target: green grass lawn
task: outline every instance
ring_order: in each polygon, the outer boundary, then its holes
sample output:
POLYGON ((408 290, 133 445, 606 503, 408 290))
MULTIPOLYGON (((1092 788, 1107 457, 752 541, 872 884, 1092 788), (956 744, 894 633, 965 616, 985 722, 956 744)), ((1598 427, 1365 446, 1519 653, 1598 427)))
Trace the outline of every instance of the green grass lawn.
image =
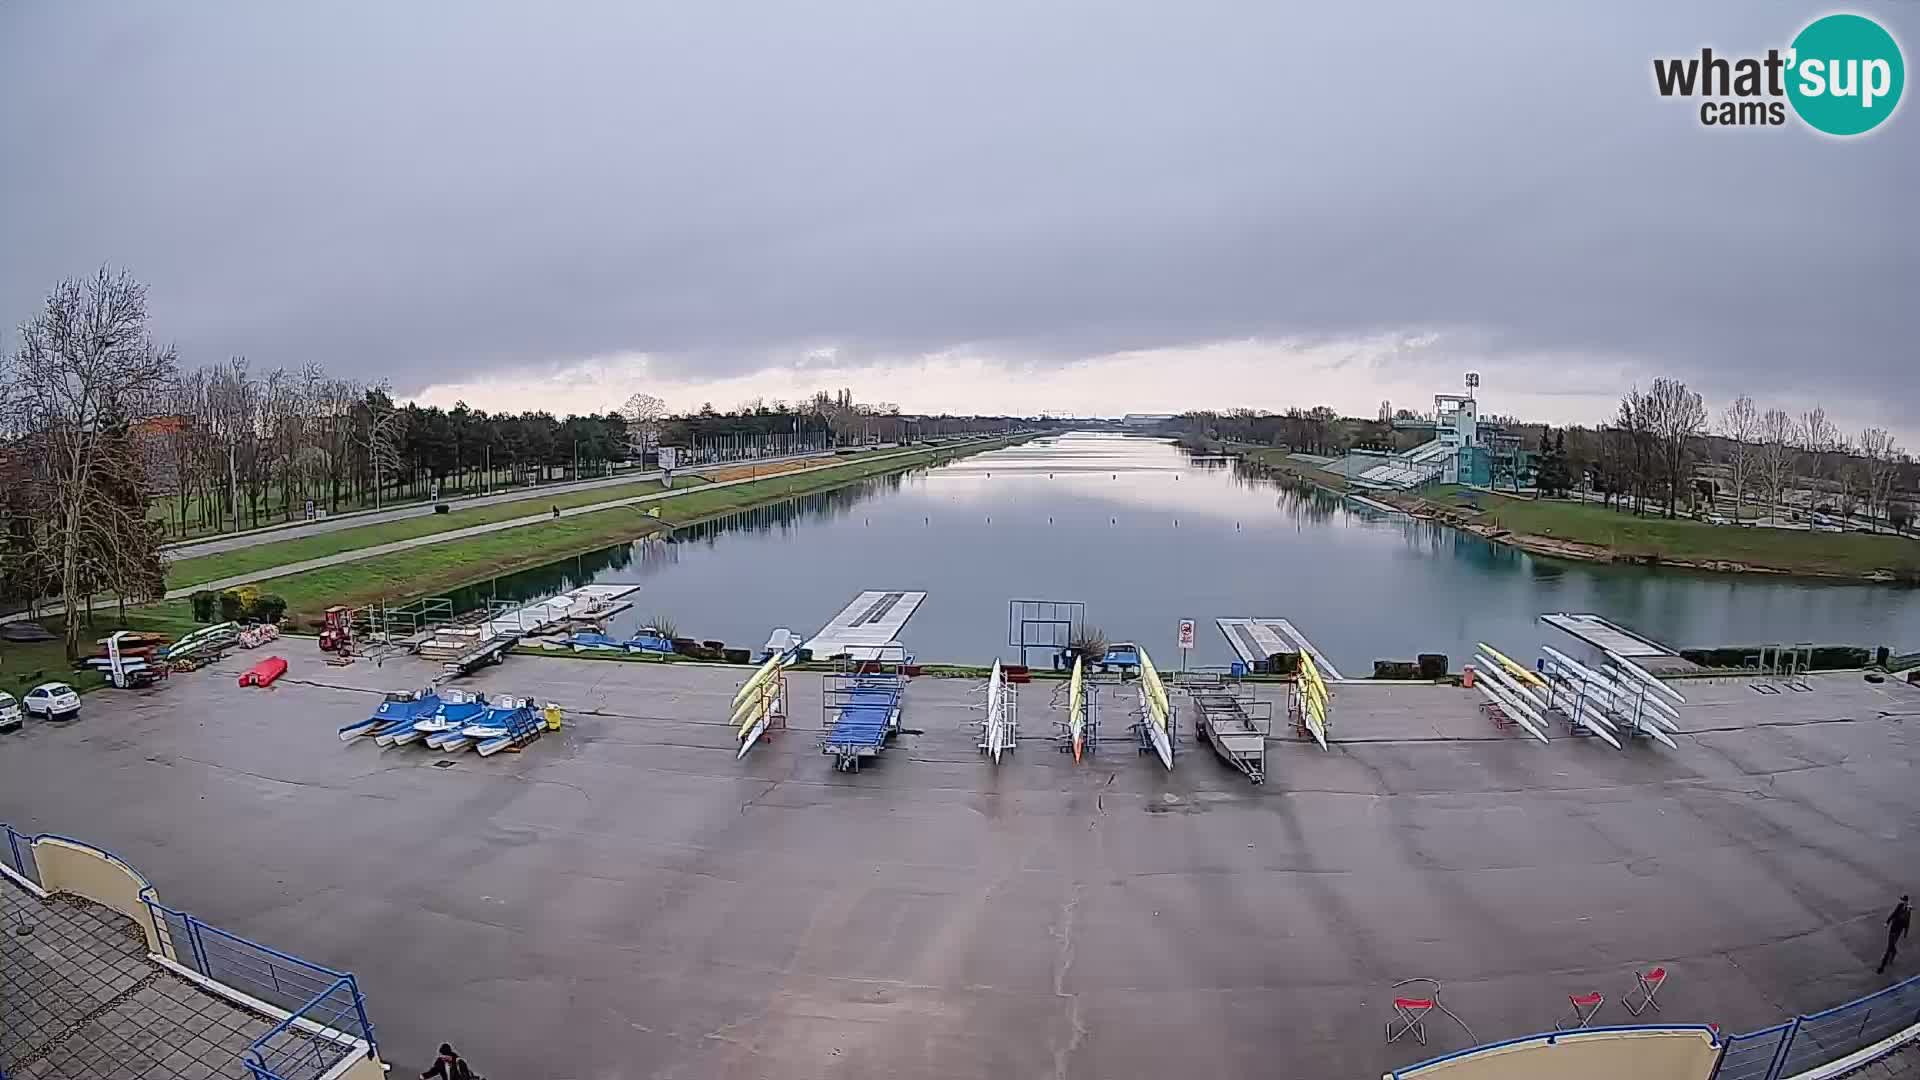
POLYGON ((1640 516, 1589 503, 1520 499, 1482 495, 1483 519, 1509 531, 1603 546, 1630 557, 1658 556, 1663 559, 1729 561, 1784 571, 1862 576, 1876 570, 1888 570, 1903 578, 1920 577, 1920 542, 1900 537, 1714 525, 1697 521, 1640 516))
MULTIPOLYGON (((17 699, 42 682, 55 681, 65 682, 83 692, 106 684, 104 676, 90 669, 82 672, 75 672, 66 662, 64 641, 57 636, 53 641, 26 643, 0 641, 0 690, 11 694, 17 699)), ((91 652, 92 639, 105 636, 112 626, 103 620, 98 634, 90 632, 82 651, 91 652)), ((56 635, 61 634, 62 619, 41 620, 41 624, 56 635)))
MULTIPOLYGON (((405 550, 263 581, 262 589, 287 599, 286 619, 304 630, 314 624, 329 605, 360 605, 377 599, 400 600, 442 593, 467 584, 631 540, 660 529, 687 524, 769 502, 844 485, 871 476, 946 460, 1001 444, 995 443, 957 449, 930 451, 851 462, 843 466, 804 473, 789 473, 733 486, 700 491, 699 487, 657 502, 608 509, 405 550), (657 506, 662 517, 647 516, 657 506)), ((129 623, 143 629, 191 626, 190 604, 185 599, 144 606, 129 613, 129 623)))
MULTIPOLYGON (((338 530, 311 536, 260 544, 231 551, 179 560, 167 568, 168 588, 180 588, 328 555, 468 527, 536 515, 555 505, 565 509, 665 490, 657 479, 601 488, 558 493, 548 498, 535 498, 463 509, 456 507, 446 514, 435 514, 338 530)), ((674 490, 704 485, 705 479, 687 474, 674 478, 674 490)))

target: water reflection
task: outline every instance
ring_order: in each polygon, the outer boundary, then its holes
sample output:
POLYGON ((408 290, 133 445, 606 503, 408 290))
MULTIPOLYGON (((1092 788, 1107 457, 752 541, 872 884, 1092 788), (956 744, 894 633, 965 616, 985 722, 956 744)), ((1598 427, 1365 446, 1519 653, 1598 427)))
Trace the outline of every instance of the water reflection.
POLYGON ((930 596, 902 638, 925 658, 977 660, 1008 654, 1006 603, 1015 596, 1084 601, 1088 619, 1117 639, 1138 638, 1179 663, 1172 641, 1179 618, 1202 620, 1192 664, 1223 664, 1230 656, 1210 620, 1228 616, 1289 617, 1345 670, 1364 675, 1375 661, 1443 651, 1460 663, 1482 639, 1525 653, 1549 638, 1534 620, 1544 610, 1596 611, 1678 646, 1802 640, 1920 645, 1920 590, 1844 586, 1547 561, 1428 521, 1373 510, 1325 491, 1234 464, 1194 462, 1167 441, 1113 436, 1068 436, 989 453, 935 469, 877 478, 688 526, 672 536, 598 551, 461 591, 460 603, 533 598, 593 579, 638 582, 643 591, 614 632, 632 629, 651 613, 669 614, 686 633, 754 647, 777 625, 811 633, 864 588, 926 589, 930 596))

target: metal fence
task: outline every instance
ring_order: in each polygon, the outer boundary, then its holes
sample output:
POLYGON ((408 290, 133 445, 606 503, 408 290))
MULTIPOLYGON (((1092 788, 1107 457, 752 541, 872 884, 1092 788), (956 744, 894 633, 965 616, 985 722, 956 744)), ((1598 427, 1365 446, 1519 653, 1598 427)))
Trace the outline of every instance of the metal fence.
MULTIPOLYGON (((140 896, 158 928, 162 957, 290 1014, 253 1043, 242 1058, 254 1080, 317 1080, 355 1048, 349 1040, 363 1041, 370 1052, 378 1050, 363 998, 353 975, 321 966, 220 929, 158 902, 149 885, 140 896)), ((14 871, 35 884, 41 884, 32 853, 33 841, 50 835, 28 836, 1 822, 6 842, 5 855, 14 871)), ((127 864, 109 852, 66 837, 57 837, 127 864)))
POLYGON ((1843 1005, 1793 1020, 1779 1068, 1773 1077, 1789 1077, 1858 1052, 1920 1022, 1920 976, 1843 1005))
POLYGON ((1766 1080, 1773 1075, 1793 1024, 1789 1022, 1746 1034, 1727 1037, 1725 1049, 1714 1075, 1719 1080, 1766 1080))

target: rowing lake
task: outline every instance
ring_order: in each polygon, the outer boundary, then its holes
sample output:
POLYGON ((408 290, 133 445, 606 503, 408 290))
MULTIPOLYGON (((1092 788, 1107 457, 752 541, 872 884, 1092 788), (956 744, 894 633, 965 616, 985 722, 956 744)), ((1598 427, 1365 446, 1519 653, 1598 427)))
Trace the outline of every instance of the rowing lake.
POLYGON ((1165 668, 1178 668, 1177 622, 1190 617, 1199 623, 1190 665, 1222 665, 1234 657, 1212 621, 1221 616, 1290 618, 1347 676, 1368 676, 1373 661, 1445 652, 1456 671, 1482 639, 1517 656, 1565 639, 1535 622, 1540 612, 1594 611, 1675 647, 1804 641, 1920 649, 1920 590, 1864 585, 1835 585, 1560 562, 1532 556, 1448 529, 1239 473, 1232 465, 1197 463, 1166 441, 1116 435, 1078 434, 1051 438, 757 509, 680 531, 674 539, 640 541, 507 576, 461 591, 462 608, 490 599, 531 599, 586 582, 638 582, 635 607, 609 629, 622 638, 657 613, 672 617, 680 634, 758 650, 775 626, 812 634, 863 589, 925 590, 929 597, 900 637, 922 661, 974 662, 1016 658, 1008 643, 1008 600, 1018 598, 1082 601, 1087 619, 1114 640, 1139 640, 1165 668))

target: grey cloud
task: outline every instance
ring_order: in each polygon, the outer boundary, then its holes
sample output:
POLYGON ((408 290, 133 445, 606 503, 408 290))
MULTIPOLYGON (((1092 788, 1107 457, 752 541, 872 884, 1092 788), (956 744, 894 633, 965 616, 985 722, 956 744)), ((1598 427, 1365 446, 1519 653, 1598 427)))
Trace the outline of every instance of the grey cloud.
MULTIPOLYGON (((244 351, 267 365, 313 361, 410 390, 431 382, 626 351, 651 353, 674 370, 730 374, 830 344, 862 357, 910 356, 964 345, 1031 363, 1244 337, 1348 336, 1413 327, 1459 328, 1494 354, 1637 356, 1691 377, 1761 391, 1811 385, 1861 397, 1887 382, 1912 391, 1920 157, 1911 102, 1886 132, 1845 144, 1797 130, 1711 131, 1651 91, 1650 57, 1780 45, 1815 9, 1785 5, 1163 4, 722 4, 9 6, 0 10, 1 316, 22 317, 53 279, 110 260, 151 282, 161 329, 197 359, 244 351)), ((1907 42, 1920 40, 1920 8, 1872 7, 1907 42)))

